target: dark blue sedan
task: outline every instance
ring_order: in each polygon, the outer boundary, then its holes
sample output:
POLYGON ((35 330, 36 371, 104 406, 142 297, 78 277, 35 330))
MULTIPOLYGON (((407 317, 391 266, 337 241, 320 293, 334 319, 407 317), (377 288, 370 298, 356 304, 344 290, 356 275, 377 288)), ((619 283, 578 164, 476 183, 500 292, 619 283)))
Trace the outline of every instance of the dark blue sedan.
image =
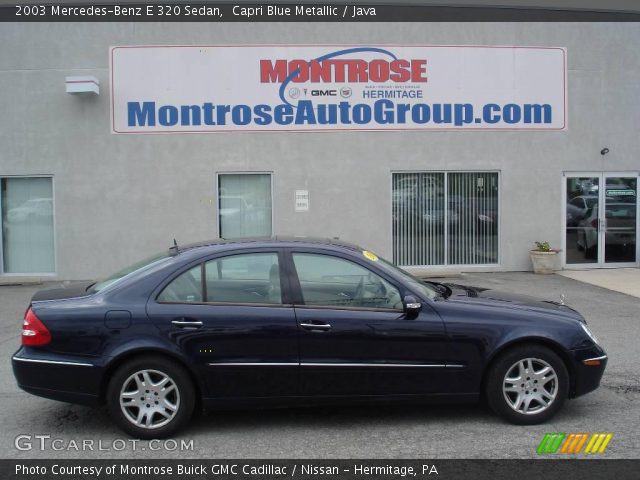
POLYGON ((105 404, 121 429, 138 438, 161 438, 172 434, 187 423, 196 408, 247 405, 281 405, 388 400, 457 402, 478 401, 483 395, 494 411, 512 423, 531 424, 546 421, 560 409, 565 400, 597 389, 608 358, 579 313, 566 305, 481 288, 421 281, 367 250, 338 241, 286 238, 210 242, 173 248, 92 285, 71 285, 36 292, 25 315, 21 347, 12 358, 14 373, 20 387, 29 393, 67 402, 91 405, 105 404))

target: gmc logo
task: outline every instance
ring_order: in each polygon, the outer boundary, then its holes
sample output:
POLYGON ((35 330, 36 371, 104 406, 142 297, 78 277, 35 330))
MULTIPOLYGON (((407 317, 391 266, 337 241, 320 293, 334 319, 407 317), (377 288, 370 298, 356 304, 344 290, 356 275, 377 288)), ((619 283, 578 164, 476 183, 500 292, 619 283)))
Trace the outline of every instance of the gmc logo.
POLYGON ((337 96, 337 90, 311 90, 311 96, 316 97, 333 96, 331 97, 337 96))

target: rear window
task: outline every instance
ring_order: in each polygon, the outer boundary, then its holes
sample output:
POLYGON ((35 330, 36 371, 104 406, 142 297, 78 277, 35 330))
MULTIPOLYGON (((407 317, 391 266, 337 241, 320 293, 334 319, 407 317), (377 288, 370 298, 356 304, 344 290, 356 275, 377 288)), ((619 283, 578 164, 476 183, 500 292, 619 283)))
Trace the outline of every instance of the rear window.
POLYGON ((134 273, 145 270, 160 261, 169 257, 168 251, 163 253, 154 255, 127 267, 103 279, 99 280, 91 287, 89 291, 94 292, 98 292, 109 286, 118 282, 122 279, 134 273))

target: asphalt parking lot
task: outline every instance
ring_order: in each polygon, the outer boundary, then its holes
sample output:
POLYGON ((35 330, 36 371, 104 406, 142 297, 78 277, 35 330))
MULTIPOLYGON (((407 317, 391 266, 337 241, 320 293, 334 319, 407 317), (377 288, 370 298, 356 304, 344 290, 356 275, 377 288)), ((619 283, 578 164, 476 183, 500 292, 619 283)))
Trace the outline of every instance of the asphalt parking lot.
POLYGON ((19 346, 21 321, 30 296, 43 286, 0 286, 0 391, 2 406, 0 413, 0 457, 7 458, 351 458, 536 458, 536 447, 546 432, 612 432, 614 436, 606 452, 598 458, 638 458, 640 450, 640 377, 637 366, 638 344, 640 337, 640 299, 556 275, 543 276, 517 272, 501 273, 467 274, 453 282, 483 286, 558 300, 561 293, 566 295, 566 303, 578 309, 585 317, 609 355, 609 364, 600 389, 585 396, 567 402, 563 410, 548 424, 530 427, 508 425, 496 417, 484 405, 462 406, 407 405, 220 412, 200 416, 177 440, 193 441, 193 449, 182 451, 169 444, 169 450, 150 450, 151 445, 138 444, 134 453, 132 444, 111 422, 104 408, 94 409, 36 398, 19 390, 12 375, 10 357, 19 346), (15 448, 15 438, 20 435, 31 436, 33 448, 28 451, 15 448), (47 435, 59 440, 54 451, 49 440, 44 440, 46 449, 41 450, 37 435, 47 435), (93 450, 74 446, 93 440, 93 450))

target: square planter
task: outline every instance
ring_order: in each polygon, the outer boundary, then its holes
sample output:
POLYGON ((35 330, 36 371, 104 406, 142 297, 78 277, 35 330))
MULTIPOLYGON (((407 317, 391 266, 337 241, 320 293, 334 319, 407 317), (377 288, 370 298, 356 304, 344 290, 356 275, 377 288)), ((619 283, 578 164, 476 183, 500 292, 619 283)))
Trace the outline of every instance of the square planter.
POLYGON ((530 252, 530 257, 533 265, 533 269, 534 273, 541 274, 552 274, 556 269, 556 260, 558 252, 552 251, 548 252, 532 250, 530 252))

